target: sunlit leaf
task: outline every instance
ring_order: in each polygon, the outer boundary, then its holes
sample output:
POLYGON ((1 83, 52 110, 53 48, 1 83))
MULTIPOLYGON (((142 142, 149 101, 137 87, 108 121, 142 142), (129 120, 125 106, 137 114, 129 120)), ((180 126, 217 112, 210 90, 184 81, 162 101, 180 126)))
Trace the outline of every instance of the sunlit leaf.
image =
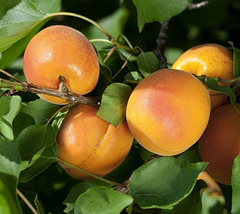
POLYGON ((18 113, 20 109, 21 105, 21 97, 19 96, 8 96, 7 99, 3 97, 0 98, 1 101, 2 99, 3 104, 3 108, 5 108, 4 106, 8 105, 8 111, 3 114, 2 110, 2 115, 0 115, 0 132, 3 133, 1 134, 7 138, 7 139, 12 140, 14 139, 14 136, 12 128, 12 124, 14 119, 18 113))
POLYGON ((146 23, 157 22, 161 22, 171 18, 179 14, 186 9, 186 8, 192 0, 133 0, 134 3, 137 9, 138 15, 138 27, 141 32, 143 28, 146 23))
POLYGON ((93 187, 85 192, 85 193, 81 194, 78 198, 74 208, 74 213, 77 214, 87 214, 91 213, 106 214, 120 214, 123 209, 130 205, 133 201, 132 197, 121 193, 106 187, 93 187))
POLYGON ((113 83, 107 87, 103 94, 102 98, 101 105, 97 113, 98 116, 117 127, 123 120, 124 120, 126 111, 126 107, 128 99, 132 91, 131 87, 125 84, 121 83, 113 83))
POLYGON ((154 208, 171 209, 175 205, 190 194, 197 180, 198 174, 205 169, 207 164, 202 162, 194 163, 188 163, 187 161, 170 157, 163 157, 154 159, 146 164, 135 170, 130 178, 129 187, 130 185, 130 194, 134 199, 139 206, 144 209, 154 208))

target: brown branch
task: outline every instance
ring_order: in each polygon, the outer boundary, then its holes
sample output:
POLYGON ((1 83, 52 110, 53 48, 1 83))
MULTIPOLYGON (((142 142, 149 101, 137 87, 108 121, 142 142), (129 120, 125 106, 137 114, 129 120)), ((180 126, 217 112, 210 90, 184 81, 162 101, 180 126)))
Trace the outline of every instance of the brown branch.
POLYGON ((164 53, 167 37, 167 32, 170 20, 167 20, 161 23, 161 27, 158 38, 156 41, 157 45, 157 49, 154 52, 159 61, 159 65, 160 69, 168 68, 167 64, 167 60, 165 56, 164 57, 164 53))

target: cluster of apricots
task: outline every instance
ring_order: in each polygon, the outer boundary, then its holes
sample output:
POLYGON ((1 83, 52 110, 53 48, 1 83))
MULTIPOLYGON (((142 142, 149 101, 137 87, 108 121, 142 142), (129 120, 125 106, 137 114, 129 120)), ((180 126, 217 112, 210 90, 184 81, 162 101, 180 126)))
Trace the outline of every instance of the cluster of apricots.
MULTIPOLYGON (((233 79, 233 56, 231 51, 224 47, 216 44, 198 45, 188 50, 179 57, 171 68, 158 70, 145 78, 135 87, 128 101, 126 111, 126 119, 116 128, 96 115, 98 108, 90 105, 80 104, 71 107, 63 121, 57 135, 57 141, 59 148, 59 158, 98 176, 104 176, 120 165, 129 152, 134 137, 141 146, 154 153, 163 156, 171 156, 179 154, 185 151, 198 141, 199 153, 203 161, 209 162, 207 170, 216 181, 227 185, 231 184, 231 171, 234 158, 240 153, 240 129, 238 125, 240 116, 229 102, 227 96, 208 90, 205 86, 196 76, 219 77, 223 79, 233 79)), ((70 92, 83 95, 93 91, 99 79, 99 65, 97 55, 92 45, 84 35, 72 28, 58 25, 46 28, 35 35, 26 48, 24 56, 24 72, 28 82, 36 85, 53 89, 59 89, 59 76, 65 77, 67 87, 70 92)), ((89 179, 89 176, 77 170, 60 163, 64 170, 73 177, 79 179, 89 179)), ((38 95, 49 102, 60 104, 66 104, 67 100, 45 95, 38 95)))

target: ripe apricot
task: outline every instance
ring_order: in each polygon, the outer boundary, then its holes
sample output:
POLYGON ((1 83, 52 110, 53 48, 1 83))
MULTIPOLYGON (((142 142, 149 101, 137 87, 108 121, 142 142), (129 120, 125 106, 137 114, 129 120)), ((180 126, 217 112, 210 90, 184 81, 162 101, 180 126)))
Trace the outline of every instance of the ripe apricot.
MULTIPOLYGON (((199 45, 191 48, 185 52, 176 60, 172 66, 173 69, 177 69, 185 71, 195 75, 200 76, 204 75, 208 77, 219 77, 223 79, 233 79, 233 55, 230 50, 220 45, 216 44, 202 44, 204 45, 199 45)), ((228 101, 226 95, 217 93, 210 90, 211 101, 212 105, 212 109, 213 109, 224 104, 228 101)))
MULTIPOLYGON (((129 152, 132 144, 133 138, 129 130, 125 121, 117 127, 113 126, 96 115, 98 108, 92 106, 80 104, 72 107, 67 114, 62 123, 57 136, 57 141, 59 148, 59 157, 63 160, 68 162, 80 168, 99 176, 103 176, 115 169, 125 158, 129 152)), ((91 177, 70 167, 60 163, 64 170, 71 176, 77 179, 87 179, 91 177)))
MULTIPOLYGON (((237 156, 240 152, 240 129, 239 124, 240 120, 240 116, 231 104, 225 104, 211 112, 209 123, 205 131, 199 140, 198 145, 199 153, 203 161, 210 162, 206 169, 210 176, 218 182, 227 185, 231 185, 231 177, 233 161, 237 156)), ((240 108, 240 103, 236 105, 240 108)))
MULTIPOLYGON (((86 94, 92 91, 96 86, 99 76, 99 65, 97 55, 94 48, 85 36, 77 30, 66 26, 56 25, 45 28, 42 30, 32 38, 27 47, 24 54, 23 64, 23 68, 27 81, 38 86, 54 89, 59 89, 59 76, 64 76, 66 80, 66 85, 69 91, 79 94, 86 94)), ((63 99, 47 95, 40 95, 40 97, 50 102, 58 104, 65 104, 68 102, 63 99)))
POLYGON ((141 81, 135 88, 130 96, 127 106, 126 113, 126 117, 129 128, 135 138, 138 142, 140 144, 148 150, 159 155, 168 156, 175 155, 183 152, 195 143, 199 139, 206 127, 208 122, 210 111, 210 99, 209 94, 205 86, 195 77, 187 72, 171 69, 162 69, 151 74, 141 81))

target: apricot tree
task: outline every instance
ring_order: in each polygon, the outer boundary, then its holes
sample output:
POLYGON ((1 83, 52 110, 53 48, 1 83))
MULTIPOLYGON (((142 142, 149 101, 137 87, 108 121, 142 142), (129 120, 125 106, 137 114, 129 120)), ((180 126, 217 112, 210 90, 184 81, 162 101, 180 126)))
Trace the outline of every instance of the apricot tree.
POLYGON ((240 60, 239 21, 235 16, 239 11, 240 6, 238 0, 210 1, 195 2, 191 0, 122 0, 104 1, 16 0, 0 0, 0 179, 0 213, 8 214, 31 213, 111 214, 126 213, 132 214, 149 213, 175 214, 240 213, 240 158, 239 154, 240 138, 238 125, 240 112, 239 101, 240 60))

